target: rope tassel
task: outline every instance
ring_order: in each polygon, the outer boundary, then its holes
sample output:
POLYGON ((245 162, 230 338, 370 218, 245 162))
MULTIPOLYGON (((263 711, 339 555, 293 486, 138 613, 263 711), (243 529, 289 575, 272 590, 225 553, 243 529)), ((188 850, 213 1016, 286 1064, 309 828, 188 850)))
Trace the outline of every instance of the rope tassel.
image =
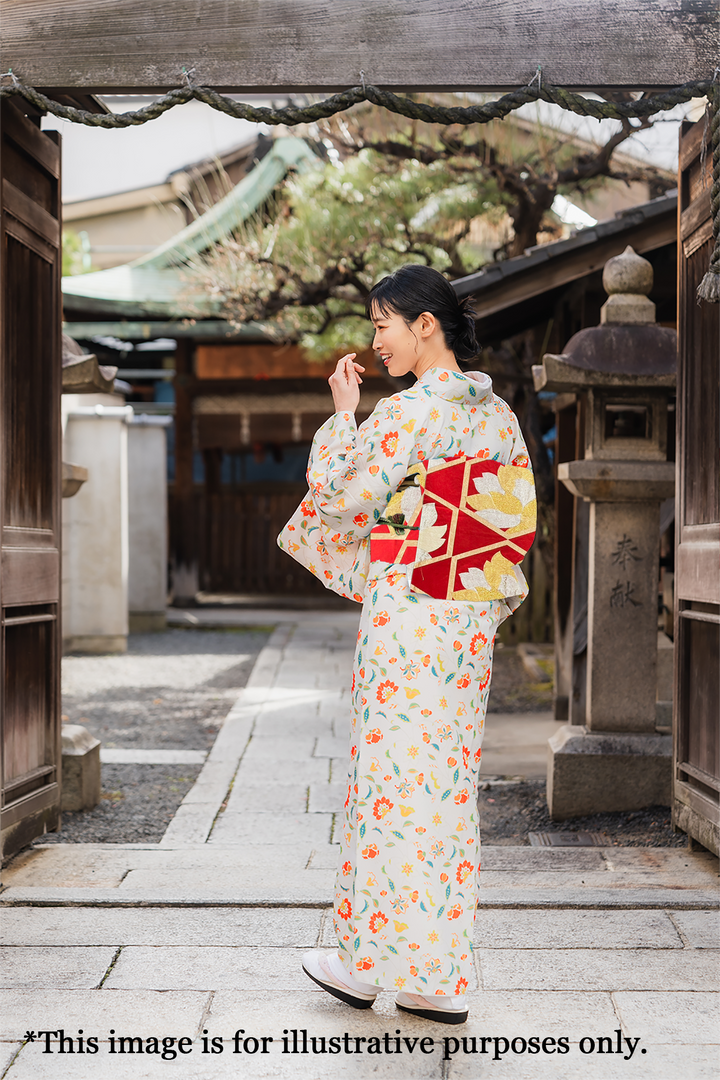
POLYGON ((712 118, 710 128, 713 159, 713 181, 711 191, 711 212, 713 223, 714 248, 711 254, 709 267, 697 290, 697 302, 720 303, 720 80, 720 71, 716 70, 713 91, 709 96, 712 103, 712 118))

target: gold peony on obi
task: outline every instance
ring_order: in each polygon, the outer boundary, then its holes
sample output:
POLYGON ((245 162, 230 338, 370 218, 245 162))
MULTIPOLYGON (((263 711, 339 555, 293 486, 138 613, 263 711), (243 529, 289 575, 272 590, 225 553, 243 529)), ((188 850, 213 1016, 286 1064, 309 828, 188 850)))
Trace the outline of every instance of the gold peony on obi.
POLYGON ((370 540, 370 561, 413 564, 409 576, 411 590, 438 599, 476 601, 503 599, 524 592, 525 582, 518 566, 533 543, 536 525, 536 502, 534 481, 531 468, 460 455, 412 468, 372 530, 370 540))

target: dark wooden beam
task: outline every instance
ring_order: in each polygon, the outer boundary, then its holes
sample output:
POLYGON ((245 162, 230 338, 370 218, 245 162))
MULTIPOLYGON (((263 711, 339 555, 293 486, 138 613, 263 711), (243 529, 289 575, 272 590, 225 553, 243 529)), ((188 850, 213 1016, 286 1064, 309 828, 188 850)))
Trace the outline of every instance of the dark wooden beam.
POLYGON ((161 92, 182 84, 182 68, 194 69, 195 82, 227 92, 331 92, 361 83, 361 69, 369 83, 397 90, 499 90, 526 84, 541 63, 545 78, 554 84, 581 89, 603 87, 660 88, 711 76, 720 52, 717 0, 528 0, 326 0, 325 4, 312 0, 173 0, 3 0, 3 62, 25 83, 69 92, 78 87, 87 93, 161 92))

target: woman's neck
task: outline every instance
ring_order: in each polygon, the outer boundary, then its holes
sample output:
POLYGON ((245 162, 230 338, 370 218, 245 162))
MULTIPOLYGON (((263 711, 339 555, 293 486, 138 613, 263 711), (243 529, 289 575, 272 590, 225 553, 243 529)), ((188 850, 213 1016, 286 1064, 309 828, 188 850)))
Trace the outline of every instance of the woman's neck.
POLYGON ((417 379, 420 379, 431 370, 436 368, 448 370, 461 373, 454 354, 448 349, 445 348, 436 352, 420 358, 414 369, 414 373, 417 379))

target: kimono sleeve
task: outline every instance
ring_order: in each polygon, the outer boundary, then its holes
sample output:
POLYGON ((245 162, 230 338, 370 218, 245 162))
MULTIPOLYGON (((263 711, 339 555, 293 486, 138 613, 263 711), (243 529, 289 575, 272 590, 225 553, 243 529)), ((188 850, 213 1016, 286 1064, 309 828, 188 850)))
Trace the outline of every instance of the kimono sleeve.
POLYGON ((311 453, 307 476, 314 502, 319 514, 327 523, 356 536, 367 536, 406 474, 413 457, 415 446, 414 430, 416 421, 401 396, 397 395, 381 403, 369 418, 358 429, 353 413, 336 413, 316 434, 311 453))
POLYGON ((315 575, 328 588, 359 603, 363 600, 370 559, 370 531, 405 476, 413 454, 415 420, 403 406, 399 395, 381 403, 359 429, 353 413, 335 413, 316 433, 309 460, 307 475, 310 490, 278 538, 278 545, 315 575))

